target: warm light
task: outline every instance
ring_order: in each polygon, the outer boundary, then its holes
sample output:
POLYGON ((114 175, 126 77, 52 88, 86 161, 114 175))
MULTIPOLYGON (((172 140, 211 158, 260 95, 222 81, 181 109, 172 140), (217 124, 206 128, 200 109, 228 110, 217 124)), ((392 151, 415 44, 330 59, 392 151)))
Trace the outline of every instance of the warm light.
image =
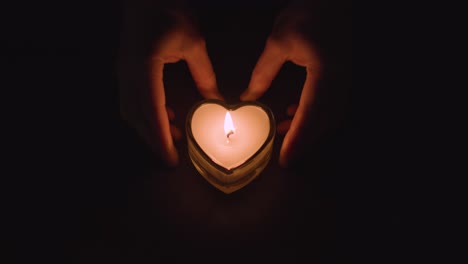
POLYGON ((214 186, 225 193, 231 193, 245 186, 259 175, 268 163, 271 156, 274 139, 275 121, 271 109, 257 102, 243 102, 238 105, 228 105, 221 100, 208 99, 192 107, 187 117, 186 129, 188 152, 194 166, 203 177, 214 186))
POLYGON ((227 137, 229 138, 229 136, 235 132, 235 128, 233 124, 233 122, 231 116, 229 112, 226 112, 226 114, 224 122, 224 130, 227 137))

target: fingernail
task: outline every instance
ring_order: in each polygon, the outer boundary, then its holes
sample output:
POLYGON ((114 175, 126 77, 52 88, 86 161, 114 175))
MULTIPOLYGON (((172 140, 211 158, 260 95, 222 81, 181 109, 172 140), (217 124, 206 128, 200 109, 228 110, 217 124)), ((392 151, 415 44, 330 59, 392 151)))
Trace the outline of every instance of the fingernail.
POLYGON ((285 158, 280 155, 278 162, 279 162, 280 167, 285 168, 289 167, 288 166, 288 161, 285 159, 287 158, 285 158))
POLYGON ((220 93, 216 92, 210 92, 212 93, 208 93, 205 97, 208 99, 213 99, 224 100, 223 96, 220 93))

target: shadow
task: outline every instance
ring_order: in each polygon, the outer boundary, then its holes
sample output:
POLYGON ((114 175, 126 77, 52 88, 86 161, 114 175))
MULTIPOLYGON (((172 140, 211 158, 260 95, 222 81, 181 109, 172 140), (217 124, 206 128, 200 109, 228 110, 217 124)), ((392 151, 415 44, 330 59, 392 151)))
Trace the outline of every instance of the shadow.
MULTIPOLYGON (((61 263, 177 263, 190 261, 219 263, 272 262, 346 263, 351 257, 344 248, 353 244, 347 231, 355 225, 349 218, 357 213, 348 209, 354 190, 343 187, 353 180, 353 152, 349 151, 351 138, 348 115, 334 129, 306 147, 307 152, 293 169, 281 169, 277 161, 282 138, 276 136, 271 161, 257 178, 239 191, 226 195, 208 183, 194 168, 188 156, 185 138, 176 144, 181 160, 179 167, 168 169, 156 158, 137 134, 122 121, 119 112, 118 76, 115 70, 120 28, 120 10, 114 6, 91 7, 84 5, 78 10, 70 7, 59 14, 59 21, 52 16, 42 23, 34 24, 35 20, 47 15, 45 8, 30 18, 23 18, 20 26, 8 43, 13 55, 9 55, 16 73, 10 76, 24 100, 36 101, 19 120, 24 121, 25 138, 12 143, 29 139, 27 144, 14 146, 20 159, 9 178, 15 179, 8 196, 11 209, 11 229, 5 240, 12 243, 18 263, 31 263, 40 259, 61 263), (46 114, 38 111, 47 107, 46 114)), ((262 51, 274 17, 267 9, 263 14, 249 10, 239 23, 232 19, 236 14, 219 13, 214 15, 216 23, 207 16, 202 18, 210 56, 217 75, 219 88, 229 102, 235 102, 248 84, 251 72, 262 51)), ((167 89, 167 105, 173 107, 176 117, 173 123, 185 132, 185 116, 192 105, 202 99, 195 87, 184 62, 166 65, 164 79, 167 89)), ((298 101, 305 73, 301 68, 286 63, 269 90, 259 101, 271 107, 278 122, 285 119, 287 106, 298 101)), ((317 97, 320 105, 330 109, 337 105, 345 112, 351 108, 348 103, 341 104, 331 99, 339 92, 345 101, 351 96, 338 91, 343 83, 350 86, 351 70, 330 71, 329 80, 317 97)), ((330 120, 331 110, 317 110, 316 124, 330 120)))

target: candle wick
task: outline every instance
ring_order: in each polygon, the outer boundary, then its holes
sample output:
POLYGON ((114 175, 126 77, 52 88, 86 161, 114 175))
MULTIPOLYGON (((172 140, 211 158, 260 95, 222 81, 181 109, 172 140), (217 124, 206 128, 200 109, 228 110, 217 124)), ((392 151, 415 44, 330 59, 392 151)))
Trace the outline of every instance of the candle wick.
POLYGON ((227 134, 228 141, 229 140, 229 136, 235 133, 231 130, 232 131, 228 131, 230 132, 227 134))

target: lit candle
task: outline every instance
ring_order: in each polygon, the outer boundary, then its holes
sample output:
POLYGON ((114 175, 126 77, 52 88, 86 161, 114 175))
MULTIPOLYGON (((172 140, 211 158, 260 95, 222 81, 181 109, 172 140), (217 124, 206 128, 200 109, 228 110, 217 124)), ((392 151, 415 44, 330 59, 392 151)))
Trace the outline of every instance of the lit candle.
POLYGON ((272 113, 266 106, 256 102, 244 102, 236 106, 230 106, 219 100, 205 100, 194 106, 187 117, 187 132, 189 155, 196 169, 213 185, 226 193, 230 193, 243 187, 255 178, 264 168, 270 159, 274 137, 275 123, 272 113))

